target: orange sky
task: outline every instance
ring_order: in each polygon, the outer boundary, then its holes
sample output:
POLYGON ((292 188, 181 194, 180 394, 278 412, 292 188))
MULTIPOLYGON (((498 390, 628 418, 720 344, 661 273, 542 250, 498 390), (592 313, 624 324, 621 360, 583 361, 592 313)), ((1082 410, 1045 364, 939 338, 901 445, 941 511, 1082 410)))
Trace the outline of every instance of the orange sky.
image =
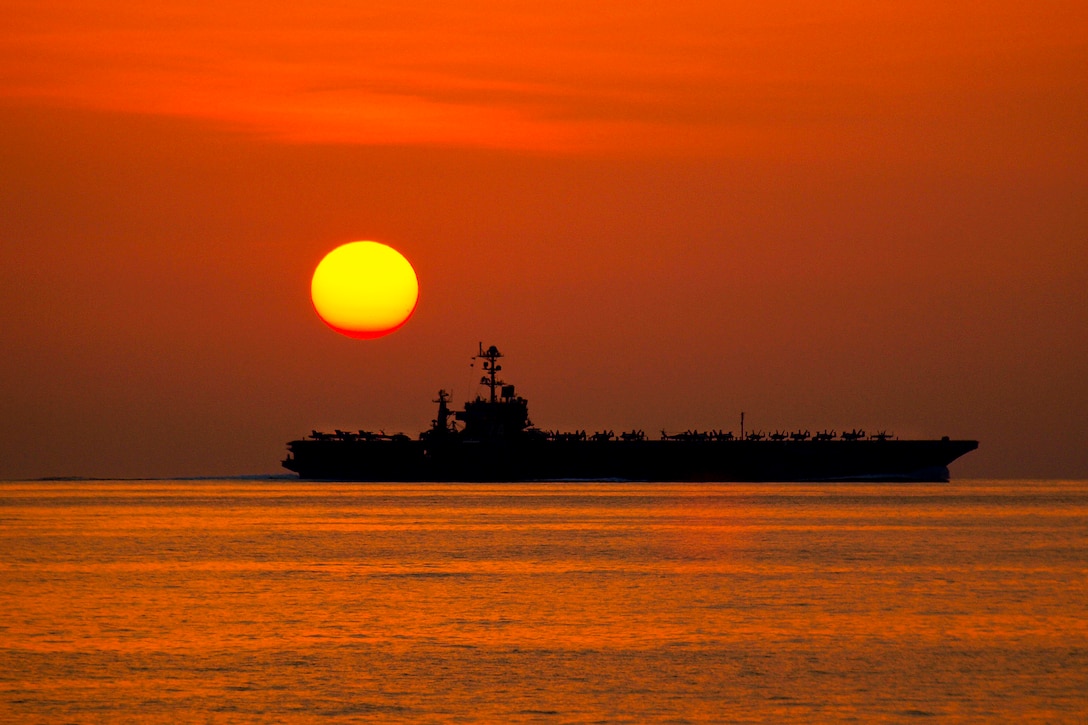
POLYGON ((991 3, 986 4, 827 2, 720 3, 715 2, 552 4, 543 12, 536 3, 482 2, 465 11, 442 1, 386 3, 254 3, 162 2, 139 8, 130 3, 96 3, 93 9, 46 1, 4 4, 8 30, 3 47, 3 96, 18 101, 219 121, 278 140, 299 142, 404 143, 615 153, 780 155, 787 158, 886 153, 895 134, 892 160, 945 154, 935 144, 955 146, 957 155, 1022 162, 1042 154, 1054 158, 1076 151, 1088 103, 1083 96, 1084 36, 1088 14, 1079 3, 991 3))
POLYGON ((458 401, 472 394, 466 361, 481 338, 508 351, 508 371, 544 427, 733 427, 741 408, 761 427, 883 427, 903 434, 973 436, 984 442, 953 474, 1088 476, 1088 271, 1088 11, 1082 3, 552 3, 476 3, 467 11, 444 2, 158 3, 144 6, 0 1, 0 168, 1 360, 0 476, 217 474, 274 471, 286 440, 321 425, 419 430, 429 421, 434 388, 453 387, 458 401), (403 251, 420 272, 421 304, 407 327, 377 343, 339 340, 313 316, 306 293, 312 268, 332 246, 356 239, 378 239, 403 251))

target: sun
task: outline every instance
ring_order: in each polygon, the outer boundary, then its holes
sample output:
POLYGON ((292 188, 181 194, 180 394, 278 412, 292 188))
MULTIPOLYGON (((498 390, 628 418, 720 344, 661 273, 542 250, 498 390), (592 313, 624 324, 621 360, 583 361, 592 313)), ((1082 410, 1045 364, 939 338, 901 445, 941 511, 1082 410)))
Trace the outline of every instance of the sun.
POLYGON ((418 282, 414 269, 404 256, 387 245, 371 241, 358 241, 341 245, 327 254, 314 271, 311 286, 312 301, 318 316, 332 329, 351 338, 368 339, 384 336, 403 326, 414 312, 418 298, 418 282))

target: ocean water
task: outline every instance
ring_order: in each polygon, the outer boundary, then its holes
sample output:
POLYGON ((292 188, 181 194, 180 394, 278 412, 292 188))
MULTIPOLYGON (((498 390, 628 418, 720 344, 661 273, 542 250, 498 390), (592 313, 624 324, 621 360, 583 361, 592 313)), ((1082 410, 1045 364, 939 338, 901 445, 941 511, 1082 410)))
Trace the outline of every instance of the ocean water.
POLYGON ((0 721, 13 723, 664 722, 1088 722, 1088 482, 960 481, 942 485, 678 484, 312 484, 283 480, 0 482, 0 721))

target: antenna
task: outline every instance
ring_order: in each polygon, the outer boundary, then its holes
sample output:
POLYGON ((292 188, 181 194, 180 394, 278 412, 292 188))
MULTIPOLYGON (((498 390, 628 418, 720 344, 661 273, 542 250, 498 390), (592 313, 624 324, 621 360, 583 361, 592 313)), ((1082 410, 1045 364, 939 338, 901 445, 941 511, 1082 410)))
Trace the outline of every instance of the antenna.
POLYGON ((483 358, 482 367, 486 374, 481 378, 481 384, 489 386, 491 403, 497 402, 496 387, 504 385, 503 381, 497 379, 497 373, 503 368, 495 361, 503 356, 496 346, 493 345, 484 350, 482 343, 480 341, 478 355, 473 359, 479 358, 483 358))

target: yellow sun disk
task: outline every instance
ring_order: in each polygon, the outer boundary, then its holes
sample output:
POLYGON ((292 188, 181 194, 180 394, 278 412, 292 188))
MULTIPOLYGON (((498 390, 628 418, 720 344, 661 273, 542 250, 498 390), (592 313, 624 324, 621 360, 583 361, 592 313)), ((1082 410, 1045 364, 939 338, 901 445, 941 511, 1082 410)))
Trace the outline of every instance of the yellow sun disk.
POLYGON ((378 337, 393 331, 403 325, 414 311, 418 297, 418 282, 411 264, 396 250, 377 242, 363 241, 343 245, 330 252, 319 264, 314 273, 311 286, 313 304, 320 318, 333 329, 346 335, 361 338, 378 337))

